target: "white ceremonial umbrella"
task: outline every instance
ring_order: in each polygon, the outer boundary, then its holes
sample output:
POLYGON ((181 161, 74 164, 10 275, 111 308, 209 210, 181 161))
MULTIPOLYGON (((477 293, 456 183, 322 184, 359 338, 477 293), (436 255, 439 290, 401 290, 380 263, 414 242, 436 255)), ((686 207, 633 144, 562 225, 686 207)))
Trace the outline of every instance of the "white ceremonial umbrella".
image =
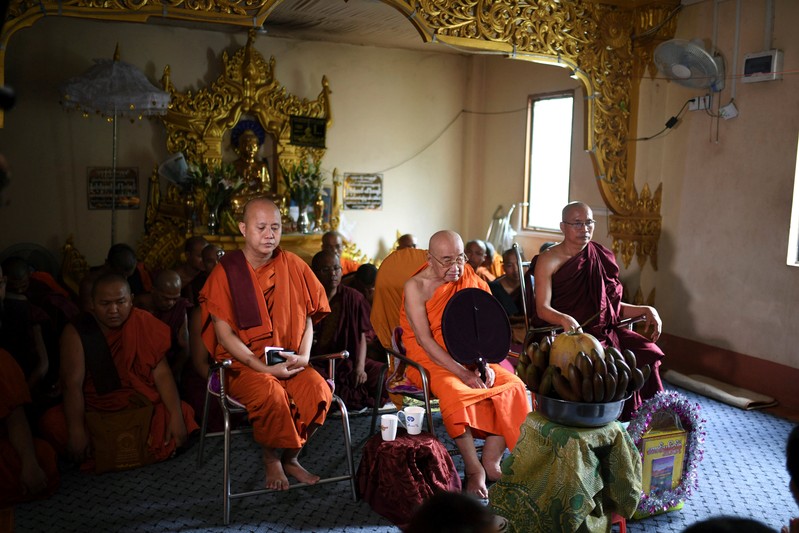
POLYGON ((168 93, 155 87, 138 68, 119 59, 119 46, 117 45, 113 60, 103 59, 94 59, 95 64, 82 74, 67 81, 61 86, 62 105, 67 108, 81 110, 84 114, 95 113, 105 117, 113 126, 112 147, 111 239, 111 245, 115 243, 117 141, 117 119, 121 117, 134 119, 146 116, 166 114, 170 98, 168 93))

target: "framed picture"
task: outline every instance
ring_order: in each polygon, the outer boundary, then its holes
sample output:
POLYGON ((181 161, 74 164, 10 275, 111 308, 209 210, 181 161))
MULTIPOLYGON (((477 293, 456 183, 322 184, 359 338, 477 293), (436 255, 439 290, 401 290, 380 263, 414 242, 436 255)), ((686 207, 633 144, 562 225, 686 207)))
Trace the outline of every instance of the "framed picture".
POLYGON ((140 204, 138 171, 138 167, 118 167, 115 171, 110 167, 87 167, 87 193, 88 209, 93 210, 116 209, 138 209, 140 204))
POLYGON ((319 148, 325 148, 326 138, 326 119, 294 115, 290 115, 290 137, 289 144, 300 146, 319 148))
POLYGON ((347 210, 382 210, 383 194, 383 174, 363 174, 345 173, 343 191, 343 208, 347 210))

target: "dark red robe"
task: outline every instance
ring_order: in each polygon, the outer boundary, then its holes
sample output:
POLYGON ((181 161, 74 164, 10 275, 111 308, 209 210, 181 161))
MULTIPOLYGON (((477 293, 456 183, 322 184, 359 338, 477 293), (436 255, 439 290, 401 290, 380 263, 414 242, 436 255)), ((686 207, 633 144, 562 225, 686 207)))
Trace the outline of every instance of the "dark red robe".
MULTIPOLYGON (((619 269, 612 251, 594 242, 589 242, 585 249, 562 265, 552 276, 551 289, 551 306, 558 311, 572 316, 578 323, 584 323, 599 311, 599 315, 582 329, 597 338, 604 346, 612 345, 621 349, 630 349, 635 353, 639 367, 648 364, 652 367, 652 373, 642 389, 628 401, 621 419, 629 419, 630 414, 646 399, 650 398, 663 388, 659 373, 659 367, 664 354, 658 346, 641 335, 629 329, 614 327, 621 319, 621 301, 623 288, 619 278, 619 269)), ((548 325, 536 315, 533 308, 532 321, 533 328, 548 325)), ((534 271, 538 256, 531 261, 530 270, 534 271)))
MULTIPOLYGON (((361 334, 365 333, 367 342, 374 334, 369 318, 370 307, 364 296, 355 289, 341 285, 330 303, 332 312, 315 326, 315 342, 310 355, 318 355, 347 350, 350 355, 348 359, 336 361, 336 393, 345 403, 349 409, 355 410, 374 406, 374 397, 379 384, 380 372, 383 365, 366 357, 364 369, 367 375, 367 381, 359 385, 355 384, 355 370, 358 350, 361 343, 361 334)), ((313 364, 323 376, 328 377, 328 361, 317 361, 313 364)), ((380 407, 388 400, 387 393, 383 394, 380 407)))
POLYGON ((177 356, 183 348, 181 347, 179 338, 181 333, 181 328, 187 320, 187 313, 194 305, 187 299, 182 297, 177 300, 175 305, 166 311, 156 309, 151 313, 170 328, 171 344, 169 349, 166 353, 166 358, 170 365, 173 365, 177 356))

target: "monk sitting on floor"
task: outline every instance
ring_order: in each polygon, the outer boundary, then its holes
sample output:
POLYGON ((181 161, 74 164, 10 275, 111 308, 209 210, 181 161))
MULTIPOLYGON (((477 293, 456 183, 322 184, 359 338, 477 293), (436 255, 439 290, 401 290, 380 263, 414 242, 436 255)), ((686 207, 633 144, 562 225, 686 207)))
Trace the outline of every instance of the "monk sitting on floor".
POLYGON ((296 459, 307 438, 324 422, 333 395, 326 380, 308 364, 313 336, 313 322, 321 319, 330 311, 324 289, 306 263, 297 256, 279 247, 282 232, 281 217, 278 207, 266 198, 255 198, 246 203, 239 229, 245 240, 244 250, 227 253, 210 275, 200 295, 204 344, 217 360, 234 359, 227 373, 229 394, 246 406, 256 441, 262 446, 267 489, 284 490, 289 487, 288 474, 302 483, 315 484, 320 478, 305 470, 296 459), (287 361, 268 366, 264 359, 265 347, 280 347, 287 361), (276 449, 283 449, 279 456, 276 449))
POLYGON ((338 255, 342 269, 342 276, 356 272, 360 264, 350 259, 343 256, 343 241, 341 235, 335 231, 328 231, 322 235, 322 251, 329 251, 338 255))
POLYGON ((57 488, 60 479, 55 451, 46 441, 33 438, 25 413, 24 404, 29 403, 31 399, 22 371, 8 352, 0 348, 0 436, 0 495, 0 510, 8 505, 48 496, 57 488))
POLYGON ((415 236, 411 234, 403 234, 397 239, 396 244, 396 250, 399 250, 407 248, 417 248, 417 240, 415 236))
POLYGON ((598 339, 603 344, 631 350, 636 354, 638 366, 651 365, 652 373, 642 389, 626 403, 622 416, 627 421, 634 409, 663 389, 659 373, 659 367, 664 354, 655 343, 661 334, 661 323, 658 313, 653 307, 627 304, 621 301, 623 288, 619 278, 619 270, 613 252, 591 240, 595 225, 590 207, 583 202, 571 202, 563 208, 560 228, 564 235, 563 241, 549 248, 534 258, 530 265, 535 277, 535 312, 532 319, 532 326, 559 325, 566 331, 581 330, 581 324, 586 323, 584 330, 598 339), (615 327, 620 320, 645 315, 645 332, 649 332, 650 339, 628 329, 615 327), (601 313, 595 318, 591 319, 597 312, 601 313))
POLYGON ((484 242, 480 240, 472 240, 467 243, 465 247, 465 255, 468 263, 476 274, 480 278, 487 282, 494 281, 496 278, 489 269, 484 266, 487 254, 487 248, 484 242))
POLYGON ((371 323, 383 347, 392 348, 392 335, 394 330, 399 324, 400 310, 402 306, 402 299, 404 284, 427 260, 427 251, 418 249, 414 246, 396 250, 387 256, 380 265, 375 282, 375 290, 370 317, 371 323))
POLYGON ((185 261, 178 265, 174 269, 179 276, 181 281, 181 296, 188 299, 194 304, 198 304, 199 291, 203 285, 196 287, 192 282, 205 271, 204 260, 203 262, 202 252, 209 244, 203 236, 193 236, 186 240, 184 246, 184 251, 185 261))
MULTIPOLYGON (((461 365, 446 351, 442 330, 443 312, 448 301, 457 291, 468 288, 478 288, 488 292, 488 286, 466 265, 462 240, 458 234, 450 231, 439 231, 430 238, 427 263, 405 283, 400 323, 405 333, 404 339, 408 357, 420 363, 429 372, 432 392, 439 400, 443 420, 448 434, 454 439, 465 463, 466 491, 480 498, 488 498, 486 481, 497 481, 501 475, 500 461, 507 446, 512 450, 520 435, 520 427, 530 409, 525 386, 521 380, 500 366, 493 363, 487 367, 486 382, 482 381, 478 370, 461 365), (485 438, 482 458, 478 458, 473 438, 485 438)), ((408 368, 407 375, 421 388, 421 381, 417 371, 408 368)))
POLYGON ((92 290, 95 280, 107 273, 113 273, 121 275, 126 279, 133 295, 142 295, 152 290, 152 279, 146 267, 136 256, 134 249, 129 245, 122 243, 117 243, 110 247, 104 264, 99 267, 93 267, 79 283, 79 306, 81 311, 90 312, 92 304, 92 290))
MULTIPOLYGON (((376 391, 379 385, 380 374, 383 365, 366 357, 368 338, 372 338, 374 334, 369 318, 370 307, 363 295, 353 288, 341 285, 342 271, 337 254, 323 250, 314 256, 311 267, 324 288, 331 308, 331 313, 316 324, 314 333, 316 341, 312 348, 312 355, 331 353, 346 350, 350 352, 350 358, 336 363, 336 391, 348 408, 356 411, 374 406, 376 391)), ((327 377, 328 369, 327 360, 315 365, 322 375, 327 377)), ((388 400, 386 395, 380 401, 379 408, 388 400)))
POLYGON ((189 357, 188 346, 188 310, 192 307, 192 303, 186 298, 182 296, 182 280, 178 273, 172 270, 163 270, 156 276, 152 292, 136 297, 134 301, 136 306, 149 312, 169 327, 171 344, 166 356, 176 382, 180 382, 185 364, 189 357))
POLYGON ((198 429, 191 408, 179 399, 177 388, 165 356, 170 344, 170 328, 147 312, 133 307, 130 288, 125 278, 117 274, 104 274, 95 281, 91 294, 92 311, 66 327, 61 338, 62 363, 61 370, 64 403, 47 411, 41 421, 41 429, 58 451, 89 468, 92 453, 85 412, 89 410, 111 412, 124 410, 129 406, 131 398, 138 393, 154 404, 147 449, 152 459, 158 461, 167 459, 186 443, 189 434, 198 429))

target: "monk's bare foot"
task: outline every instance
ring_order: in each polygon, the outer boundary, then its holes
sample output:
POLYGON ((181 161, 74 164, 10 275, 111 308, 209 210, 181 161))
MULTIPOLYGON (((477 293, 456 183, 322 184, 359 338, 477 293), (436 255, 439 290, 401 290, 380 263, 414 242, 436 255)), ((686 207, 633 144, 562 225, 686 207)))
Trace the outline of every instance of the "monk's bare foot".
POLYGON ((487 481, 492 483, 498 481, 501 477, 502 474, 499 461, 486 461, 484 458, 483 466, 485 470, 486 476, 487 481))
POLYGON ((465 492, 480 499, 488 499, 488 491, 486 485, 486 473, 483 468, 479 468, 479 470, 472 472, 465 472, 466 483, 465 492))
POLYGON ((290 485, 282 464, 278 459, 274 461, 265 461, 266 479, 265 485, 267 489, 276 490, 286 490, 290 485))
POLYGON ((320 479, 320 476, 312 474, 302 467, 296 458, 286 460, 284 459, 282 463, 283 469, 287 474, 297 479, 300 483, 313 484, 317 483, 320 479))

